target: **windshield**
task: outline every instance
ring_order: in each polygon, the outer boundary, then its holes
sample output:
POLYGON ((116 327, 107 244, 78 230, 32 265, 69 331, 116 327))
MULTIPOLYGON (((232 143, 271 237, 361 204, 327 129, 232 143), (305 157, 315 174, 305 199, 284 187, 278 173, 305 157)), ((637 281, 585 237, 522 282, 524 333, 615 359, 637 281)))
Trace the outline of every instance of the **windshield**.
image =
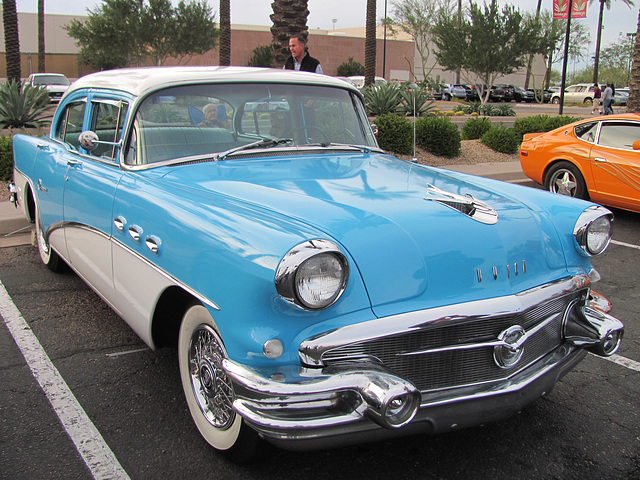
POLYGON ((133 131, 127 148, 126 163, 133 165, 141 165, 200 155, 215 155, 255 143, 254 148, 293 147, 326 146, 338 144, 356 145, 376 148, 377 144, 360 98, 352 92, 343 88, 293 84, 230 84, 194 85, 169 88, 150 95, 142 102, 135 115, 133 131), (273 142, 268 140, 283 139, 292 140, 273 142))
POLYGON ((61 75, 38 75, 33 78, 33 85, 55 85, 68 86, 70 83, 66 77, 61 75))

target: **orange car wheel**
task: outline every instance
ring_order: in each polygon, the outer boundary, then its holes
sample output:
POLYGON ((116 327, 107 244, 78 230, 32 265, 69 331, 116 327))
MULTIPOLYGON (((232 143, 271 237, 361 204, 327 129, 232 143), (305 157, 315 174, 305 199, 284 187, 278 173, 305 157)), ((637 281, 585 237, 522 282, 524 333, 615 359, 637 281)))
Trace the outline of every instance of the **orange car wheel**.
POLYGON ((557 163, 550 168, 545 177, 544 185, 545 189, 551 192, 582 199, 588 199, 589 197, 584 178, 579 169, 571 163, 564 161, 557 163))

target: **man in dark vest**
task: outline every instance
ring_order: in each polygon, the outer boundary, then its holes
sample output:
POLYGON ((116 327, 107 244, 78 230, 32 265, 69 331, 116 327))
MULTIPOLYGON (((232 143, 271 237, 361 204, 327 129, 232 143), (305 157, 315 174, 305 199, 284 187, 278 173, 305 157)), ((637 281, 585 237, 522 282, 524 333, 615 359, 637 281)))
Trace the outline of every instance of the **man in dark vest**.
POLYGON ((290 38, 289 43, 289 47, 292 55, 287 59, 283 68, 286 69, 313 72, 322 74, 323 72, 319 61, 309 55, 306 46, 306 40, 303 36, 299 35, 290 38))

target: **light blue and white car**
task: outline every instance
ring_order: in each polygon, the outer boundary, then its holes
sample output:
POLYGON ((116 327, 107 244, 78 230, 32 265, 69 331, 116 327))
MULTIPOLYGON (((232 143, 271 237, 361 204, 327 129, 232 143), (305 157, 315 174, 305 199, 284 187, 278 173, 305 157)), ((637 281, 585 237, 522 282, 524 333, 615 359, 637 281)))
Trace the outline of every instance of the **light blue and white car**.
POLYGON ((205 67, 111 70, 82 77, 68 89, 56 110, 49 137, 14 136, 14 202, 36 226, 39 256, 53 271, 69 265, 153 348, 176 345, 187 404, 200 433, 212 446, 239 462, 252 456, 261 438, 286 448, 311 449, 421 432, 443 432, 508 417, 547 392, 590 351, 610 356, 618 347, 625 327, 607 312, 611 305, 590 289, 597 276, 589 257, 602 253, 610 242, 611 212, 598 205, 537 190, 411 163, 385 154, 378 146, 358 90, 344 81, 321 75, 266 69, 205 67))

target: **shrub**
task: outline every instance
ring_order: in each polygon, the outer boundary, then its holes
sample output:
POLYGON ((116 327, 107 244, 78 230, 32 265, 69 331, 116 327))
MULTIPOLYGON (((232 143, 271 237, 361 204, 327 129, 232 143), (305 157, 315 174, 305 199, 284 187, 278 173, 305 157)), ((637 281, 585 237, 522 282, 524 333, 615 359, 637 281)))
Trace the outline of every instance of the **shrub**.
POLYGON ((549 131, 579 120, 579 118, 564 116, 537 115, 537 116, 526 117, 517 119, 514 124, 515 135, 521 143, 524 134, 531 133, 543 133, 549 131))
POLYGON ((260 45, 253 49, 253 55, 248 61, 247 65, 251 67, 265 67, 269 68, 273 66, 273 46, 269 44, 267 45, 260 45))
POLYGON ((411 121, 406 118, 391 114, 385 114, 375 118, 375 123, 378 128, 378 143, 382 149, 398 154, 409 155, 413 153, 413 125, 411 121))
POLYGON ((462 128, 462 139, 467 140, 479 139, 486 132, 491 128, 491 124, 490 120, 486 117, 477 117, 468 119, 462 128))
POLYGON ((409 116, 414 116, 414 110, 417 117, 419 116, 433 115, 434 106, 434 101, 429 99, 430 95, 425 88, 421 87, 417 89, 400 89, 400 101, 396 111, 399 113, 403 113, 409 116))
POLYGON ((519 142, 512 128, 507 128, 502 125, 495 125, 482 135, 481 140, 482 143, 496 151, 503 153, 510 154, 517 153, 519 146, 519 142))
POLYGON ((45 87, 40 86, 36 87, 29 85, 22 86, 21 82, 5 80, 4 84, 0 84, 0 128, 15 127, 19 128, 24 127, 28 128, 39 127, 48 120, 49 94, 45 87))
POLYGON ((499 116, 514 116, 516 115, 514 110, 510 105, 506 104, 500 104, 502 105, 498 105, 494 111, 494 115, 499 116))
POLYGON ((434 155, 447 157, 451 158, 459 155, 461 147, 461 138, 457 126, 447 118, 437 117, 424 117, 416 120, 416 139, 418 144, 434 155))
POLYGON ((12 140, 12 136, 2 136, 0 139, 0 182, 7 182, 11 181, 13 173, 13 163, 12 140))
POLYGON ((347 62, 343 63, 337 67, 337 76, 345 76, 343 77, 354 76, 365 75, 365 68, 360 62, 354 61, 353 57, 349 57, 347 62))
POLYGON ((472 114, 474 113, 479 114, 481 111, 482 103, 478 101, 474 101, 476 102, 471 102, 471 103, 462 107, 463 111, 467 114, 472 114))
POLYGON ((394 83, 388 82, 376 87, 374 86, 368 86, 362 90, 365 100, 366 107, 368 115, 373 116, 377 116, 395 112, 401 99, 401 92, 399 86, 394 83))

